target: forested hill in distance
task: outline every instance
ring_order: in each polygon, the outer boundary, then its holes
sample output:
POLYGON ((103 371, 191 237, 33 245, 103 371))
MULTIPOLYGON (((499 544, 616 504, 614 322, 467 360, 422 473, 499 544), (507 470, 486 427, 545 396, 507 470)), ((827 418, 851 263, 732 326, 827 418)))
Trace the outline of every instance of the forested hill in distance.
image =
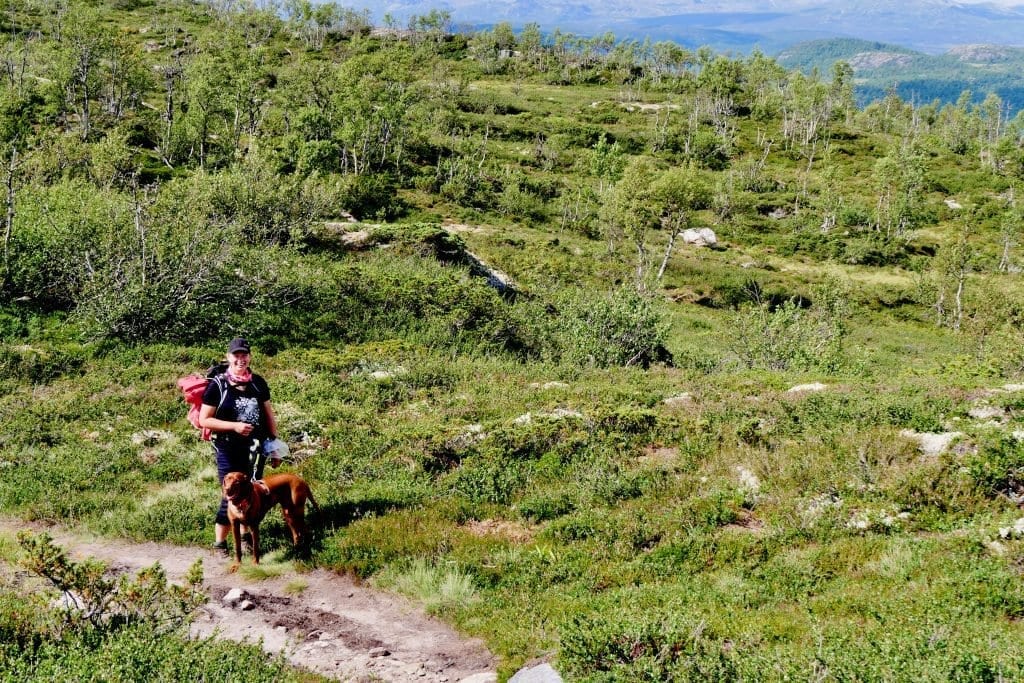
POLYGON ((954 46, 981 42, 1024 47, 1024 3, 1017 0, 993 0, 989 2, 938 0, 852 0, 848 2, 799 0, 777 0, 769 3, 750 0, 682 0, 675 2, 648 0, 626 3, 598 0, 447 0, 431 4, 422 0, 390 0, 370 8, 381 17, 388 13, 401 21, 413 14, 421 14, 433 7, 450 12, 454 23, 492 24, 506 20, 515 26, 537 21, 545 31, 555 29, 593 36, 611 31, 619 38, 669 40, 690 48, 708 45, 718 51, 730 50, 748 54, 755 47, 770 55, 802 41, 834 38, 856 38, 903 45, 930 54, 942 54, 954 46))
POLYGON ((965 90, 971 91, 974 101, 980 101, 988 93, 996 93, 1003 101, 1011 115, 1024 108, 1024 48, 979 44, 957 46, 942 55, 931 55, 895 45, 855 39, 831 39, 805 42, 782 51, 775 58, 784 67, 808 73, 815 69, 824 74, 829 72, 836 61, 846 61, 854 70, 857 100, 862 105, 882 97, 892 87, 905 100, 923 104, 938 100, 942 102, 956 102, 965 90))
MULTIPOLYGON (((1011 116, 1024 107, 1024 2, 950 2, 946 0, 912 0, 908 2, 865 0, 843 3, 800 0, 782 0, 766 4, 732 0, 669 3, 649 1, 621 5, 599 0, 587 2, 512 0, 494 2, 474 0, 448 0, 437 5, 450 14, 453 25, 489 28, 502 21, 517 29, 534 21, 546 35, 557 31, 589 36, 612 34, 617 41, 670 41, 690 49, 707 46, 718 52, 749 54, 756 50, 776 57, 784 67, 809 73, 812 67, 827 75, 837 60, 849 61, 855 72, 857 104, 863 105, 880 98, 892 87, 906 101, 954 103, 969 89, 973 102, 981 102, 989 92, 1000 95, 1011 116)), ((434 6, 421 1, 397 0, 380 7, 378 19, 386 13, 401 22, 434 6)))

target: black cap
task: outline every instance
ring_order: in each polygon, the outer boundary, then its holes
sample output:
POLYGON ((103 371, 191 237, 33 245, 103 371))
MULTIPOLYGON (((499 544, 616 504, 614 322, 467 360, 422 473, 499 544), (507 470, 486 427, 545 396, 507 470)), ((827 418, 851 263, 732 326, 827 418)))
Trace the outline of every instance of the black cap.
POLYGON ((252 352, 251 351, 249 342, 243 338, 234 338, 229 344, 228 349, 228 353, 235 353, 241 351, 248 353, 252 352))

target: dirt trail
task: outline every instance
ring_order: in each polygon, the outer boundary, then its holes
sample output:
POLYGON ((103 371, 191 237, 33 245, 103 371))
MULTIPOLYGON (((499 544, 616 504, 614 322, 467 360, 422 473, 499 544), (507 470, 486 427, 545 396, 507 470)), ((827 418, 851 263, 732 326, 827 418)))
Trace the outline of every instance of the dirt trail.
MULTIPOLYGON (((149 542, 141 543, 81 537, 58 527, 31 525, 35 531, 46 531, 76 559, 92 557, 109 562, 113 570, 132 573, 159 562, 170 580, 180 582, 196 559, 203 558, 204 587, 210 599, 197 616, 191 632, 198 636, 212 635, 237 641, 262 639, 266 652, 283 653, 292 664, 340 681, 418 681, 442 683, 490 683, 496 681, 495 660, 480 640, 467 640, 445 624, 429 616, 399 596, 387 594, 357 584, 350 578, 322 570, 299 574, 291 572, 276 578, 250 580, 228 571, 230 561, 223 555, 206 549, 149 542), (242 590, 253 607, 228 606, 222 598, 235 587, 242 590), (304 584, 302 591, 288 590, 288 584, 304 584)), ((22 521, 0 518, 0 534, 12 535, 26 526, 22 521)))

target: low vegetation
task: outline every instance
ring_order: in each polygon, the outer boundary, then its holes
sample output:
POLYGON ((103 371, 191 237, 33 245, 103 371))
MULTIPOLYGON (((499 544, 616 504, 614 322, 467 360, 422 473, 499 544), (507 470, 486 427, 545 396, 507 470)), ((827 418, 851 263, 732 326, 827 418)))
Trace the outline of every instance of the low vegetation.
MULTIPOLYGON (((507 28, 452 35, 444 11, 417 17, 410 31, 372 30, 364 13, 295 1, 276 14, 249 3, 11 2, 3 6, 0 135, 6 209, 0 280, 0 512, 111 536, 208 544, 218 492, 209 450, 188 423, 175 378, 211 365, 231 336, 246 335, 269 382, 293 468, 311 482, 322 509, 310 558, 291 558, 284 522, 272 515, 264 525, 267 549, 288 560, 349 573, 410 596, 499 654, 503 677, 537 657, 549 658, 568 680, 1014 680, 1024 678, 1024 522, 1024 298, 1020 281, 1024 120, 1008 117, 999 97, 920 107, 892 93, 858 108, 848 63, 822 76, 789 72, 763 55, 735 58, 663 44, 643 45, 507 28)), ((184 639, 189 603, 155 569, 98 619, 83 619, 79 608, 38 610, 23 579, 5 578, 0 595, 0 665, 15 680, 125 676, 300 679, 302 675, 249 649, 184 639), (155 623, 132 596, 145 589, 176 606, 175 621, 155 623)), ((114 590, 100 569, 67 564, 45 540, 4 548, 5 566, 27 565, 65 595, 72 579, 114 590)))

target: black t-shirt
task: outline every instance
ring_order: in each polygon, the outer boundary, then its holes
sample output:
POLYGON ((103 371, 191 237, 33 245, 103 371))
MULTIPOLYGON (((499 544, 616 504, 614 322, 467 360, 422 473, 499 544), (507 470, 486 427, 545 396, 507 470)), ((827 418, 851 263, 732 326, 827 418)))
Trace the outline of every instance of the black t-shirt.
MULTIPOLYGON (((225 374, 210 380, 203 395, 202 404, 219 408, 215 413, 215 418, 235 422, 244 422, 254 425, 253 434, 245 439, 257 438, 263 441, 269 437, 266 417, 262 409, 263 403, 270 400, 270 388, 261 376, 253 374, 251 380, 246 384, 232 385, 225 374), (225 400, 221 401, 221 384, 228 390, 225 400)), ((225 433, 219 433, 218 438, 225 433)))

